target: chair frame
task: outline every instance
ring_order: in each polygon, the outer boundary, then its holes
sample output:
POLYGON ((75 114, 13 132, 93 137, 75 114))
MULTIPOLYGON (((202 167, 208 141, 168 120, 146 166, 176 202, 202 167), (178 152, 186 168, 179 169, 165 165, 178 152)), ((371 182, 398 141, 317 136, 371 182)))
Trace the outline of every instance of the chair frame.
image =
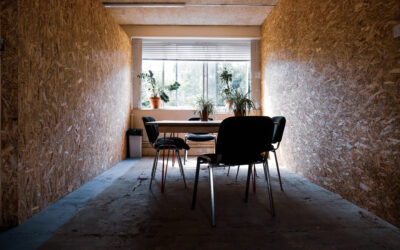
MULTIPOLYGON (((211 200, 212 227, 216 226, 215 204, 214 185, 213 168, 222 166, 221 165, 209 163, 209 161, 205 159, 201 156, 199 156, 197 161, 195 177, 194 188, 192 202, 192 210, 195 210, 196 206, 197 194, 199 176, 200 168, 201 164, 208 163, 209 177, 211 200)), ((272 217, 275 217, 275 212, 273 198, 271 182, 268 162, 266 159, 262 162, 264 171, 265 178, 267 185, 270 204, 270 208, 272 217)), ((248 172, 246 184, 245 197, 245 203, 248 203, 248 198, 250 182, 251 177, 253 168, 256 163, 248 164, 248 172)))
MULTIPOLYGON (((211 197, 211 212, 212 216, 211 221, 212 226, 216 227, 215 210, 214 179, 213 169, 216 167, 221 167, 226 165, 224 164, 231 165, 229 164, 236 165, 242 163, 242 165, 248 165, 248 171, 245 194, 245 202, 248 203, 248 196, 251 176, 253 167, 258 163, 262 163, 267 187, 270 204, 271 213, 274 218, 275 212, 273 201, 272 189, 268 163, 267 158, 267 147, 265 150, 259 157, 254 158, 251 155, 250 158, 237 158, 233 160, 223 159, 225 157, 229 157, 230 154, 235 154, 233 150, 232 153, 229 148, 225 149, 224 144, 230 142, 221 142, 221 144, 217 143, 217 153, 212 155, 202 155, 197 158, 197 161, 195 177, 193 194, 192 203, 192 211, 196 208, 197 193, 199 176, 200 172, 200 168, 201 164, 208 164, 209 176, 210 191, 211 197), (219 150, 223 149, 223 151, 219 150)), ((260 148, 260 141, 258 141, 256 145, 256 149, 261 151, 264 150, 260 148)), ((232 132, 227 132, 223 135, 227 138, 230 138, 228 134, 232 132)), ((221 135, 224 122, 221 125, 219 133, 221 135)), ((238 119, 233 117, 232 117, 226 119, 238 119)), ((220 140, 222 135, 217 139, 220 140)), ((242 120, 243 123, 246 120, 242 120)))
MULTIPOLYGON (((157 125, 146 125, 146 121, 156 120, 152 117, 142 117, 145 126, 146 132, 148 134, 150 145, 151 143, 152 148, 156 150, 156 154, 154 158, 149 189, 151 190, 153 180, 155 176, 157 168, 159 155, 161 150, 169 150, 173 150, 177 155, 180 172, 183 178, 185 188, 187 188, 186 180, 181 159, 180 152, 179 154, 180 147, 175 145, 173 140, 168 140, 164 132, 164 143, 157 145, 157 141, 160 139, 157 125), (156 132, 152 131, 155 130, 156 132), (167 142, 169 141, 172 143, 167 142)), ((167 175, 168 159, 166 168, 164 173, 164 164, 163 162, 162 183, 161 192, 164 192, 166 176, 167 175)), ((173 138, 172 133, 170 138, 173 138)))
MULTIPOLYGON (((185 149, 184 152, 184 165, 185 165, 187 160, 188 150, 185 149)), ((216 149, 217 138, 218 137, 214 136, 214 154, 216 149)), ((187 143, 187 135, 185 135, 185 143, 187 143)))
MULTIPOLYGON (((164 144, 156 148, 152 144, 152 147, 156 150, 156 154, 154 160, 151 174, 151 178, 150 182, 149 189, 151 189, 153 179, 154 179, 156 173, 158 162, 158 160, 160 153, 161 150, 169 150, 173 149, 177 155, 178 163, 181 175, 183 179, 185 188, 187 188, 186 180, 180 155, 179 150, 175 145, 172 145, 164 144)), ((163 178, 166 178, 166 174, 165 172, 165 177, 163 178)))
MULTIPOLYGON (((277 143, 276 148, 272 142, 271 146, 271 149, 268 151, 274 153, 275 165, 276 163, 277 170, 279 181, 281 191, 283 191, 283 187, 281 178, 279 166, 277 158, 276 151, 279 148, 281 141, 277 141, 275 144, 277 143)), ((236 180, 237 180, 240 167, 240 165, 238 165, 236 176, 236 180)), ((282 124, 277 124, 275 125, 279 126, 282 124)), ((228 171, 228 176, 229 174, 229 172, 230 168, 228 171)), ((274 116, 273 118, 275 118, 274 116)), ((285 122, 286 124, 286 121, 285 122)))

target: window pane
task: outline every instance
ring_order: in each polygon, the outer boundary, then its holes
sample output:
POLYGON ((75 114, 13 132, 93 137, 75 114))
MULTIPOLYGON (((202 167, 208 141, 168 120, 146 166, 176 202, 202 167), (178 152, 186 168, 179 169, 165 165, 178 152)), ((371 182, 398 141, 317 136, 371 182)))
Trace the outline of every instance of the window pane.
POLYGON ((209 62, 208 65, 208 99, 218 106, 224 106, 223 101, 220 94, 220 90, 218 88, 219 80, 219 76, 217 73, 218 68, 218 64, 215 62, 209 62))
POLYGON ((203 62, 177 62, 178 72, 178 81, 181 85, 178 91, 178 106, 185 107, 193 107, 195 101, 198 97, 202 96, 203 86, 203 62))
MULTIPOLYGON (((162 77, 163 65, 163 61, 143 60, 142 65, 142 72, 147 74, 148 70, 152 70, 155 79, 158 84, 162 85, 162 77)), ((149 90, 148 89, 148 84, 143 80, 142 79, 141 96, 141 101, 142 107, 150 107, 149 100, 149 98, 151 94, 149 90)))
MULTIPOLYGON (((178 64, 174 61, 164 61, 164 65, 165 75, 164 74, 165 82, 165 86, 170 85, 176 82, 176 64, 178 64)), ((164 103, 165 108, 166 107, 170 107, 173 106, 173 107, 177 106, 177 91, 166 91, 166 92, 168 95, 170 100, 168 103, 164 103)))
POLYGON ((247 93, 249 90, 249 85, 248 76, 250 72, 249 71, 249 63, 247 62, 232 62, 231 64, 230 62, 230 67, 232 70, 232 88, 235 89, 239 89, 244 92, 247 93))
MULTIPOLYGON (((181 107, 192 108, 194 103, 197 98, 203 96, 203 64, 205 65, 205 69, 208 73, 207 79, 204 79, 207 84, 205 97, 213 101, 216 105, 221 107, 225 106, 224 99, 221 94, 223 86, 219 77, 225 66, 232 74, 232 89, 239 89, 246 93, 250 91, 250 62, 209 62, 187 61, 179 61, 143 60, 142 67, 143 72, 153 71, 157 83, 167 85, 173 84, 176 80, 181 84, 180 88, 176 91, 165 90, 171 100, 167 103, 163 103, 163 107, 181 107), (163 81, 163 69, 164 71, 164 84, 163 81)), ((149 107, 148 99, 150 95, 145 82, 143 82, 141 95, 142 101, 142 107, 149 107)))
POLYGON ((224 99, 221 94, 222 90, 224 86, 219 77, 222 72, 226 67, 231 74, 232 72, 232 89, 234 90, 239 89, 246 93, 250 91, 250 62, 231 62, 227 63, 223 62, 209 62, 208 72, 209 94, 216 89, 216 93, 212 92, 217 97, 211 97, 216 100, 217 106, 224 106, 224 99), (217 86, 214 85, 217 84, 217 86))

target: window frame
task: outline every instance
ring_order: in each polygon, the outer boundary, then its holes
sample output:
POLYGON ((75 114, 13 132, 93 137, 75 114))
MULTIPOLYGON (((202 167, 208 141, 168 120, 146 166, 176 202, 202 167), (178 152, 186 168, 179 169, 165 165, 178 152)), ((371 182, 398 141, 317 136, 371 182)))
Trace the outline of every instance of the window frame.
MULTIPOLYGON (((165 85, 165 61, 175 62, 175 81, 179 82, 178 75, 178 62, 186 61, 189 62, 202 62, 202 75, 203 79, 202 80, 203 84, 202 89, 202 97, 208 100, 209 98, 209 81, 208 77, 209 73, 209 63, 226 63, 243 62, 247 63, 246 72, 247 77, 246 82, 246 87, 249 94, 252 90, 252 83, 251 64, 251 60, 226 60, 222 61, 212 60, 181 60, 177 59, 173 60, 169 59, 142 59, 142 65, 144 61, 155 61, 162 62, 162 72, 161 77, 162 75, 161 84, 163 88, 165 85)), ((193 109, 193 107, 187 106, 180 106, 178 99, 178 93, 179 89, 175 91, 176 106, 166 106, 164 102, 162 102, 161 107, 163 109, 167 109, 176 110, 180 109, 184 110, 193 109)), ((221 112, 225 110, 225 106, 218 106, 218 97, 221 97, 217 89, 215 96, 217 102, 215 106, 217 111, 221 112)), ((142 95, 140 92, 140 105, 140 109, 152 109, 147 107, 142 106, 143 100, 142 99, 142 95)), ((218 85, 218 79, 216 79, 216 88, 218 85)), ((143 86, 140 90, 143 91, 143 86)))

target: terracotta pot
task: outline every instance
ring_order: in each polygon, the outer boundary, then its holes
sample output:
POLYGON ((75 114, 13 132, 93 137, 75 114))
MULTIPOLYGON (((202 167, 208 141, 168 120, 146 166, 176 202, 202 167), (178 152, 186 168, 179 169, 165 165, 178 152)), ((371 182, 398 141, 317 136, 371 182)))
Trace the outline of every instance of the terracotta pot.
POLYGON ((150 103, 152 108, 154 109, 158 109, 160 106, 161 102, 161 98, 159 97, 150 97, 149 100, 150 98, 150 103))
POLYGON ((238 111, 234 110, 234 115, 237 116, 246 116, 246 114, 241 112, 242 111, 238 111))
POLYGON ((224 100, 225 104, 226 111, 227 110, 231 109, 230 108, 230 105, 232 101, 233 100, 224 100))
POLYGON ((208 117, 209 115, 207 111, 205 110, 203 110, 201 114, 201 121, 208 121, 208 117))

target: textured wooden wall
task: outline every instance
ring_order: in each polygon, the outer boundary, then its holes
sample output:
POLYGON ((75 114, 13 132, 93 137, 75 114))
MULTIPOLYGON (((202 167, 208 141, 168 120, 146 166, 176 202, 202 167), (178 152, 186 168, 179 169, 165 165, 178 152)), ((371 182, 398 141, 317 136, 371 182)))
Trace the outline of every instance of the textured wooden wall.
MULTIPOLYGON (((18 48, 18 68, 17 81, 18 100, 13 102, 13 107, 17 108, 18 132, 18 174, 17 178, 18 204, 18 223, 26 219, 75 189, 121 160, 126 156, 125 133, 129 125, 129 120, 131 89, 131 41, 98 0, 77 0, 65 1, 61 0, 43 1, 18 0, 18 17, 17 26, 18 48)), ((3 217, 10 216, 4 213, 3 217)))
POLYGON ((0 2, 1 24, 1 38, 5 39, 6 43, 6 50, 1 53, 1 144, 1 167, 0 172, 1 182, 2 200, 1 204, 2 214, 1 224, 6 225, 15 224, 18 218, 18 199, 17 180, 18 154, 17 147, 18 115, 18 57, 17 22, 17 1, 11 0, 5 0, 0 2))
POLYGON ((300 172, 313 181, 339 194, 345 198, 373 212, 396 225, 400 225, 400 41, 393 38, 393 27, 400 22, 400 2, 396 0, 379 1, 351 0, 306 0, 300 1, 280 0, 277 6, 262 25, 262 67, 263 109, 265 115, 284 115, 288 120, 280 155, 282 163, 300 172))

